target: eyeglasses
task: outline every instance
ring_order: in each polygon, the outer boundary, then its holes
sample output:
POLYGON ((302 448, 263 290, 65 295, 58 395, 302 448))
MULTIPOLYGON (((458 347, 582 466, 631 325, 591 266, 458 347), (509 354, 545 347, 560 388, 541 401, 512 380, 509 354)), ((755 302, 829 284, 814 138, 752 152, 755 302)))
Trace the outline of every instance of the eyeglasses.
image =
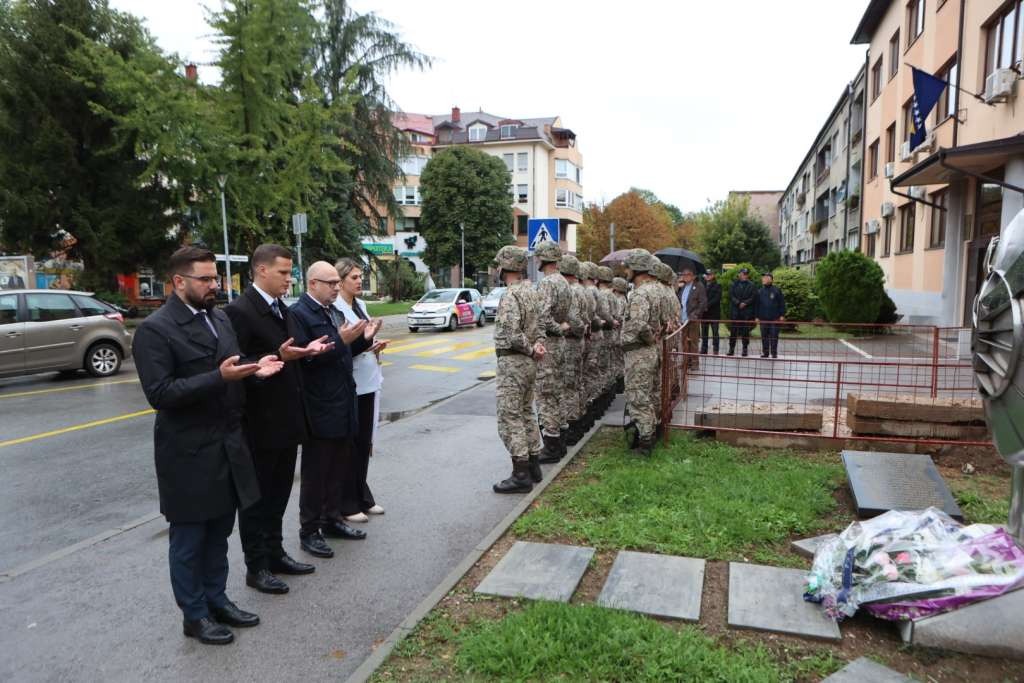
POLYGON ((342 281, 340 279, 326 280, 311 278, 310 281, 313 282, 319 282, 324 284, 331 288, 336 288, 340 287, 342 281))
POLYGON ((219 276, 196 276, 182 273, 178 273, 179 276, 190 279, 196 280, 202 283, 207 285, 212 284, 218 281, 219 276))

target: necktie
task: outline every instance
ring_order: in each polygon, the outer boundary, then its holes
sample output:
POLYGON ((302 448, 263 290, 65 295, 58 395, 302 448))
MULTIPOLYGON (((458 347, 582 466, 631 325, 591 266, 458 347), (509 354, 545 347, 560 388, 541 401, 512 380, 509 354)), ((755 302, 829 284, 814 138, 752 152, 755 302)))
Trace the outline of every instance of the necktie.
POLYGON ((198 311, 196 315, 202 320, 211 332, 216 340, 219 336, 206 311, 200 310, 202 311, 198 311))
POLYGON ((339 325, 335 310, 332 306, 324 306, 323 309, 325 313, 333 325, 336 327, 339 325))
POLYGON ((283 319, 283 316, 281 312, 280 305, 279 301, 275 298, 271 304, 272 310, 275 316, 279 319, 283 319))

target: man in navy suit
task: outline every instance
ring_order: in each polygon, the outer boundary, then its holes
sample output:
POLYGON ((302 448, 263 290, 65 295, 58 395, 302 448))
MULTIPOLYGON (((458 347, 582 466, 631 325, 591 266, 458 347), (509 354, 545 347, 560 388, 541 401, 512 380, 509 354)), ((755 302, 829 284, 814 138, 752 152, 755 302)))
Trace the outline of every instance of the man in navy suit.
POLYGON ((310 436, 303 448, 300 487, 300 543, 305 551, 317 557, 333 557, 333 551, 326 543, 324 536, 354 539, 365 539, 365 532, 353 529, 344 522, 339 508, 341 475, 346 459, 350 457, 352 440, 358 430, 356 386, 352 371, 352 358, 371 347, 373 338, 380 326, 380 320, 369 323, 362 319, 357 324, 342 323, 341 316, 332 305, 338 296, 341 280, 335 267, 323 261, 311 264, 307 272, 307 292, 290 309, 290 333, 295 345, 301 347, 323 337, 334 344, 331 350, 299 361, 302 372, 303 396, 310 436))
POLYGON ((175 599, 184 614, 183 634, 209 644, 227 644, 234 639, 228 626, 247 627, 258 625, 260 617, 240 609, 224 594, 228 572, 227 540, 233 528, 236 509, 245 509, 259 500, 259 490, 251 456, 243 435, 242 418, 245 395, 241 380, 247 377, 267 378, 279 372, 284 365, 275 355, 269 354, 240 363, 238 342, 226 315, 214 307, 218 276, 213 252, 188 245, 174 252, 169 263, 174 290, 164 306, 143 321, 134 337, 133 354, 144 394, 157 413, 154 430, 155 462, 161 511, 169 523, 169 558, 171 582, 175 599))

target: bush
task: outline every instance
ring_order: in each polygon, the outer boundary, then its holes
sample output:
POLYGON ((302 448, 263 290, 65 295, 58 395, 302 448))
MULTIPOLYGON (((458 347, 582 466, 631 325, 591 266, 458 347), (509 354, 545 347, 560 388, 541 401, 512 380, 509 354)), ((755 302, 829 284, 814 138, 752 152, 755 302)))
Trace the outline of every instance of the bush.
POLYGON ((756 287, 760 286, 761 272, 750 263, 740 263, 718 277, 718 281, 722 288, 722 305, 721 309, 723 318, 730 319, 731 301, 729 291, 733 282, 738 276, 740 270, 745 267, 749 269, 750 280, 754 283, 756 287))
POLYGON ((875 322, 881 325, 890 325, 898 323, 902 316, 897 313, 897 306, 885 291, 883 290, 881 303, 876 321, 875 322))
POLYGON ((419 299, 425 292, 425 274, 416 272, 411 263, 404 259, 397 261, 398 272, 397 291, 395 287, 396 283, 395 267, 395 261, 379 261, 377 279, 378 295, 390 297, 394 301, 419 299))
POLYGON ((788 267, 779 269, 773 272, 775 285, 781 290, 784 296, 787 310, 786 319, 796 322, 805 321, 809 322, 820 316, 820 305, 814 290, 814 278, 805 271, 788 267))
POLYGON ((874 260, 857 251, 844 250, 830 253, 820 262, 816 271, 816 292, 827 320, 833 323, 874 323, 878 318, 884 294, 884 276, 882 270, 874 260))

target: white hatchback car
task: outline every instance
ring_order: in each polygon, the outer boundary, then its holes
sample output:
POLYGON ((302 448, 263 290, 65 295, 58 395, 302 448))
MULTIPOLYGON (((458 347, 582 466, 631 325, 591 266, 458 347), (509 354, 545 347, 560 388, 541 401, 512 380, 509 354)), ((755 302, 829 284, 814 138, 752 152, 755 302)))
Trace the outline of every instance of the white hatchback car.
POLYGON ((467 288, 447 288, 430 290, 412 307, 407 316, 407 324, 411 333, 423 328, 455 330, 460 326, 472 325, 483 326, 486 321, 479 290, 467 288))

